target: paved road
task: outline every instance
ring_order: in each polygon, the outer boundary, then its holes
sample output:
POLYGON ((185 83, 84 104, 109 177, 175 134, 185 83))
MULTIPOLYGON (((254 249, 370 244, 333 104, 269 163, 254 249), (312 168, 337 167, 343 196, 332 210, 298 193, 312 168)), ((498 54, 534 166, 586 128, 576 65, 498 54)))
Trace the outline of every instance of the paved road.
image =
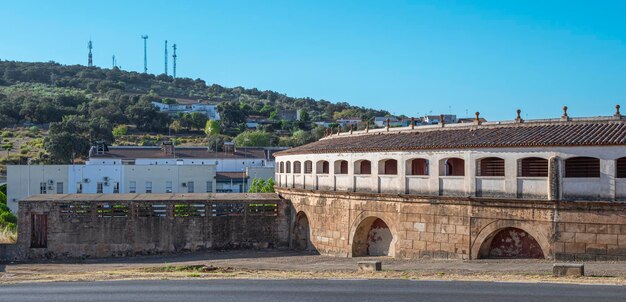
POLYGON ((230 280, 123 281, 99 282, 49 283, 38 283, 0 286, 0 301, 85 301, 260 301, 295 301, 299 302, 314 301, 326 302, 331 301, 461 301, 505 301, 509 302, 518 301, 565 301, 569 302, 586 301, 626 301, 626 287, 597 285, 575 285, 512 283, 382 280, 230 280))

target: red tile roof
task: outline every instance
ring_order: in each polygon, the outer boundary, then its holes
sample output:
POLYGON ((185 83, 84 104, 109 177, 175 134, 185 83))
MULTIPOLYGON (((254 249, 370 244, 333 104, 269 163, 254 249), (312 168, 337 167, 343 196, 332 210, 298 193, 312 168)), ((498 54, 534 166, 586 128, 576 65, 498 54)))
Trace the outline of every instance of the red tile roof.
POLYGON ((103 154, 91 154, 90 158, 126 159, 133 159, 142 158, 147 159, 176 158, 184 159, 189 158, 208 159, 206 158, 215 159, 239 159, 252 158, 267 159, 266 149, 262 148, 237 148, 236 153, 226 152, 216 152, 210 151, 205 147, 175 147, 175 155, 169 154, 165 152, 159 147, 116 147, 108 147, 108 151, 103 154))
POLYGON ((295 154, 321 153, 359 152, 402 151, 436 149, 495 148, 518 147, 577 146, 587 146, 626 145, 626 120, 613 118, 598 118, 566 121, 552 120, 536 121, 520 123, 510 122, 496 122, 480 125, 454 124, 443 126, 428 126, 416 127, 412 131, 410 127, 400 128, 394 128, 390 132, 380 131, 345 133, 337 134, 309 144, 276 153, 276 156, 295 154))

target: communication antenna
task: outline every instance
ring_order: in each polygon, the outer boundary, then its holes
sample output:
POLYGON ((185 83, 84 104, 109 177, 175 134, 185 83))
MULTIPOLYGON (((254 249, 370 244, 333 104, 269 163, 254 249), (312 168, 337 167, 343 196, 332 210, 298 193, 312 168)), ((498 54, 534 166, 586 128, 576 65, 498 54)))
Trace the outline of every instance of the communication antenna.
POLYGON ((116 66, 116 59, 115 55, 112 55, 112 68, 115 68, 116 66))
POLYGON ((173 76, 175 79, 176 75, 176 65, 177 53, 176 55, 177 45, 175 44, 172 45, 173 49, 173 56, 172 54, 173 60, 173 76))
POLYGON ((93 49, 91 38, 88 43, 88 47, 89 51, 88 56, 88 66, 91 67, 93 66, 92 53, 92 47, 93 49))
POLYGON ((169 41, 165 40, 164 56, 165 62, 164 60, 165 70, 165 74, 167 77, 168 73, 168 51, 167 46, 168 42, 169 41))
POLYGON ((147 73, 147 43, 148 35, 142 35, 141 37, 144 41, 144 73, 147 73))

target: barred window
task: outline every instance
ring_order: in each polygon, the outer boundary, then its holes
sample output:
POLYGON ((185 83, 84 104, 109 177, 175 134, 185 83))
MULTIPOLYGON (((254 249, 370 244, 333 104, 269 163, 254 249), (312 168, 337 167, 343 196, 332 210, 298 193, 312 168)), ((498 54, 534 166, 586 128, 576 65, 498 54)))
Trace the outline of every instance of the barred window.
POLYGON ((496 157, 489 157, 487 158, 479 159, 479 164, 477 168, 477 176, 505 176, 505 163, 504 159, 496 157))
POLYGON ((598 158, 588 157, 573 157, 565 160, 565 178, 595 178, 600 177, 600 161, 598 158))
POLYGON ((379 174, 386 175, 397 175, 398 171, 397 170, 397 160, 393 159, 385 159, 387 160, 383 160, 379 161, 379 174))
POLYGON ((522 177, 548 177, 548 160, 543 158, 534 157, 530 157, 521 159, 518 163, 518 175, 522 177))
POLYGON ((616 177, 619 178, 626 178, 626 157, 622 157, 622 158, 617 159, 616 164, 616 177))
POLYGON ((443 159, 443 163, 442 176, 464 176, 465 174, 465 164, 463 159, 459 158, 449 158, 444 160, 443 159))
POLYGON ((295 161, 293 164, 293 172, 296 174, 300 174, 302 172, 301 169, 301 162, 299 161, 295 161))
POLYGON ((360 160, 355 163, 355 174, 358 174, 367 175, 371 174, 371 162, 367 160, 360 160))
POLYGON ((313 169, 312 161, 305 161, 304 166, 304 173, 307 174, 311 174, 313 169))
POLYGON ((410 160, 410 170, 409 168, 410 175, 429 175, 428 166, 428 160, 421 158, 416 158, 418 159, 414 159, 410 160))
POLYGON ((292 162, 288 161, 286 163, 286 173, 291 173, 291 163, 292 162))
POLYGON ((329 162, 327 161, 319 161, 317 162, 316 173, 319 174, 328 174, 329 172, 329 162))
POLYGON ((340 160, 335 162, 335 174, 348 174, 348 162, 344 160, 340 160))

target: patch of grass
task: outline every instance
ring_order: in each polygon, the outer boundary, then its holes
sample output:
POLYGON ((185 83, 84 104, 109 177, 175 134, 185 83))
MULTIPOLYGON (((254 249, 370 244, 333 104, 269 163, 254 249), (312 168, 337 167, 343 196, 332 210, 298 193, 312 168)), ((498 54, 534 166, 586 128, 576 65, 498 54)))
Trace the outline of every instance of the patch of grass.
POLYGON ((147 268, 146 271, 151 272, 208 272, 215 271, 219 269, 218 267, 202 265, 190 265, 178 266, 169 265, 161 267, 155 267, 147 268))
POLYGON ((0 243, 8 243, 12 244, 17 242, 17 230, 13 228, 7 228, 9 227, 2 229, 0 229, 0 243))
POLYGON ((196 278, 202 276, 198 273, 191 273, 193 274, 188 274, 187 277, 196 278))

